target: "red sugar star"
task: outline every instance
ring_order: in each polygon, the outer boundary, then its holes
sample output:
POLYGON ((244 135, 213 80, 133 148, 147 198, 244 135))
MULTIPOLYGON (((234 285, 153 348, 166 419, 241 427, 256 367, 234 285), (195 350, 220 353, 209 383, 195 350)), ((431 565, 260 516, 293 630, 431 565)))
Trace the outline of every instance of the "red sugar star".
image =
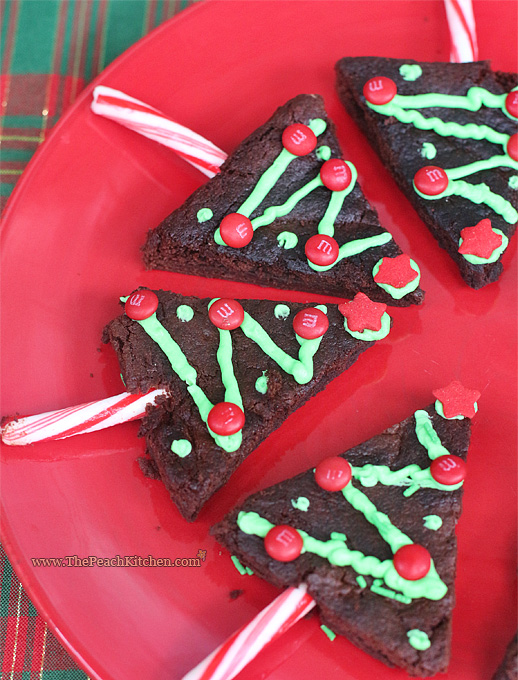
POLYGON ((466 227, 461 231, 462 243, 457 251, 462 254, 474 255, 483 258, 489 258, 492 254, 502 243, 502 236, 494 232, 492 228, 490 219, 486 218, 473 227, 466 227))
POLYGON ((347 320, 348 329, 354 332, 361 332, 368 329, 378 332, 381 328, 381 317, 385 312, 387 305, 382 303, 375 303, 368 298, 364 293, 358 292, 353 300, 347 301, 339 305, 338 309, 347 320))
POLYGON ((408 284, 416 278, 419 274, 411 267, 410 258, 406 253, 393 258, 383 257, 378 271, 374 278, 375 282, 389 285, 395 288, 402 288, 408 284))
POLYGON ((445 418, 452 418, 456 416, 461 415, 471 418, 475 415, 475 403, 480 397, 480 392, 476 390, 471 390, 466 388, 458 381, 453 381, 446 387, 432 391, 433 395, 439 400, 442 405, 445 418))

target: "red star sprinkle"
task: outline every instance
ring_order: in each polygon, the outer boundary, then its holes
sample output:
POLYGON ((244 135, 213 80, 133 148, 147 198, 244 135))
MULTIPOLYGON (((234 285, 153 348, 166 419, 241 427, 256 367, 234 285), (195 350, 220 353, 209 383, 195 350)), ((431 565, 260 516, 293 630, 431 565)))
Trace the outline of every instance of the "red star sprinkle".
POLYGON ((464 255, 468 254, 487 259, 491 256, 495 249, 501 246, 502 242, 502 236, 494 232, 492 228, 490 219, 486 218, 473 227, 466 227, 461 232, 462 243, 459 247, 458 252, 464 255))
POLYGON ((354 332, 360 332, 367 330, 379 331, 381 328, 381 317, 385 312, 387 305, 382 303, 376 303, 372 301, 363 293, 359 292, 355 296, 353 300, 347 301, 339 305, 338 309, 347 320, 348 329, 354 332))
POLYGON ((445 418, 453 418, 460 415, 471 418, 475 415, 475 402, 477 402, 481 395, 479 391, 467 389, 458 381, 453 381, 446 387, 432 391, 433 395, 438 399, 443 408, 445 418))
POLYGON ((376 283, 389 285, 395 288, 402 288, 411 282, 418 276, 418 272, 411 267, 411 262, 410 257, 406 254, 402 254, 394 258, 384 257, 381 262, 378 273, 373 277, 376 283))

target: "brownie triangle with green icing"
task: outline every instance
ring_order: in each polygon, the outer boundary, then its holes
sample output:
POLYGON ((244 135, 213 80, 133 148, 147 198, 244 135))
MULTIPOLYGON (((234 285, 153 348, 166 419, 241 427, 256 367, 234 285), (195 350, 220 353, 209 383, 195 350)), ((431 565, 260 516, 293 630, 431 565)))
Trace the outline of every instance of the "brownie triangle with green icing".
POLYGON ((400 306, 421 303, 424 293, 419 287, 420 275, 418 264, 401 250, 389 232, 382 228, 375 210, 366 200, 361 190, 355 165, 342 155, 333 124, 327 115, 322 98, 317 95, 299 95, 278 109, 269 120, 243 141, 228 158, 218 174, 197 190, 156 228, 150 231, 143 249, 144 262, 148 268, 254 283, 260 285, 349 298, 361 290, 373 300, 400 306))
POLYGON ((501 260, 518 221, 518 75, 491 70, 489 62, 461 63, 420 63, 410 60, 369 57, 346 57, 336 64, 338 94, 345 108, 357 123, 421 218, 438 242, 454 260, 464 280, 473 288, 478 289, 498 279, 503 269, 501 260))
MULTIPOLYGON (((334 632, 345 636, 360 648, 388 665, 402 668, 412 675, 427 676, 446 671, 450 653, 452 610, 455 602, 454 583, 457 550, 455 528, 460 515, 470 431, 470 419, 445 413, 439 400, 433 405, 417 411, 410 417, 339 456, 324 459, 315 468, 251 496, 212 529, 216 539, 255 574, 280 587, 306 585, 317 606, 322 623, 334 632)), ((479 394, 465 389, 468 398, 478 398, 479 394)), ((447 396, 453 389, 450 385, 443 393, 447 396)))
POLYGON ((181 296, 170 292, 139 289, 125 299, 125 312, 105 327, 103 340, 112 344, 116 352, 126 388, 133 393, 145 393, 154 389, 164 390, 156 406, 150 407, 141 427, 141 434, 145 436, 152 469, 161 479, 184 517, 192 521, 210 497, 226 482, 237 467, 272 432, 283 424, 288 416, 354 363, 362 352, 389 333, 391 322, 384 303, 373 303, 360 293, 353 300, 339 305, 316 305, 258 300, 202 299, 181 296))

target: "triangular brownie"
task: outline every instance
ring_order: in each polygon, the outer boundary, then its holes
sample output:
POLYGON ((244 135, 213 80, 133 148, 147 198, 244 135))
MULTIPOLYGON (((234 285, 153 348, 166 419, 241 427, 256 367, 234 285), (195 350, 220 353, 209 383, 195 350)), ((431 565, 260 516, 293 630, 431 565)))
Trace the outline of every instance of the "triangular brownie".
POLYGON ((457 390, 461 392, 461 400, 473 402, 480 395, 453 383, 449 388, 437 392, 445 407, 439 401, 339 456, 325 459, 316 468, 255 494, 212 529, 217 540, 256 574, 280 587, 306 584, 319 609, 322 622, 334 632, 344 635, 359 647, 386 664, 401 667, 411 674, 425 676, 446 670, 449 658, 456 558, 455 526, 460 515, 465 462, 470 436, 469 418, 456 419, 457 390))
POLYGON ((401 251, 390 234, 381 227, 376 213, 362 194, 354 165, 343 160, 332 121, 328 117, 321 97, 316 95, 299 95, 277 110, 269 120, 247 137, 221 167, 221 172, 193 193, 189 199, 149 233, 143 252, 145 264, 149 268, 248 282, 285 289, 305 290, 315 294, 351 297, 358 291, 366 293, 371 299, 393 305, 407 305, 422 302, 423 293, 419 286, 420 275, 418 265, 401 251), (383 257, 386 261, 398 257, 407 265, 402 279, 400 270, 374 278, 383 257))
POLYGON ((463 63, 419 63, 415 61, 374 57, 343 58, 336 65, 338 94, 346 109, 357 123, 433 235, 454 260, 467 284, 476 289, 495 281, 502 272, 501 256, 515 230, 518 219, 518 127, 518 78, 517 74, 491 71, 489 62, 463 63))
POLYGON ((171 394, 145 416, 141 431, 146 437, 148 453, 174 501, 186 519, 193 520, 206 502, 250 453, 295 410, 356 361, 359 355, 377 340, 389 334, 391 321, 383 303, 372 303, 360 292, 353 301, 327 306, 257 300, 201 299, 182 296, 168 292, 139 289, 126 299, 125 313, 107 325, 102 340, 112 343, 117 354, 126 388, 131 392, 145 392, 154 388, 164 388, 171 394))

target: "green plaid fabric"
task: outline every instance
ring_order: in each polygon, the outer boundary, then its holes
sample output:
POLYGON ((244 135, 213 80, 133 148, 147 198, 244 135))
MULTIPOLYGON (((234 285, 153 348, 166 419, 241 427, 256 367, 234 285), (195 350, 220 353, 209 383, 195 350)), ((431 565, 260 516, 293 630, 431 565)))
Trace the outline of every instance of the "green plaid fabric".
MULTIPOLYGON (((43 142, 59 117, 74 100, 83 87, 128 47, 158 25, 192 4, 196 0, 0 0, 0 55, 1 65, 0 88, 0 209, 4 206, 17 181, 39 144, 43 142)), ((80 670, 54 637, 24 591, 0 545, 0 677, 4 680, 85 680, 88 676, 80 670)))
POLYGON ((145 34, 195 1, 191 0, 0 0, 0 58, 1 62, 0 97, 0 197, 2 207, 38 145, 44 140, 63 111, 74 101, 81 89, 108 65, 111 61, 145 34))

